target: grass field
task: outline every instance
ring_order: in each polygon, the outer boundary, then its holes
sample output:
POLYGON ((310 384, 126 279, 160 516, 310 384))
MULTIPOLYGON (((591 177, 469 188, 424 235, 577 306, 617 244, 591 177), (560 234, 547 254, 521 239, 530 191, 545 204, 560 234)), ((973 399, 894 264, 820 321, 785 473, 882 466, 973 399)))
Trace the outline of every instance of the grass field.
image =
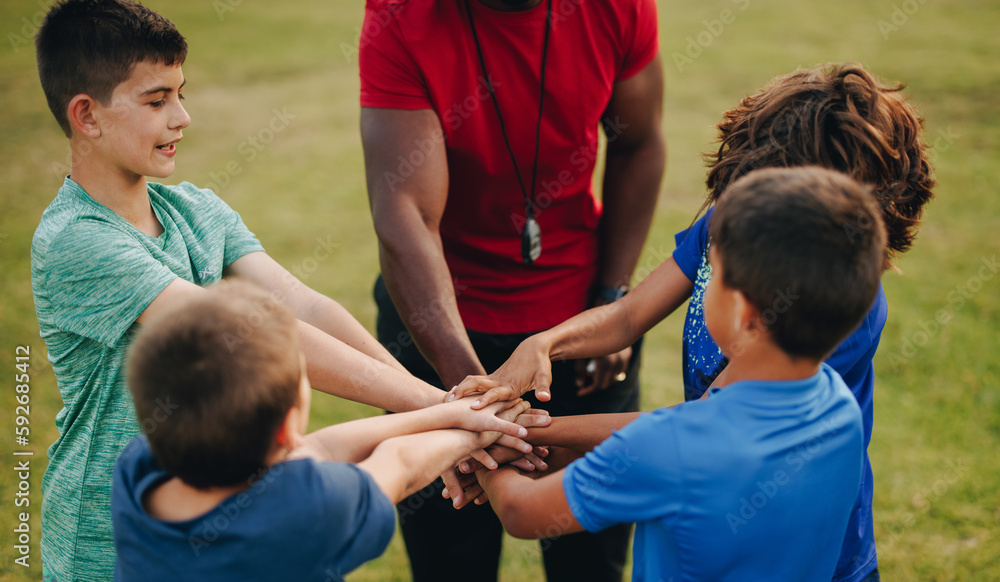
MULTIPOLYGON (((661 50, 667 82, 664 127, 671 152, 661 199, 638 275, 645 274, 673 249, 672 234, 689 224, 704 195, 704 170, 698 154, 708 149, 719 114, 775 75, 826 61, 857 60, 885 79, 906 81, 907 93, 926 118, 926 136, 933 149, 939 187, 915 246, 884 279, 891 311, 877 358, 876 422, 870 451, 876 479, 875 515, 880 567, 885 580, 1000 580, 1000 455, 1000 278, 995 273, 1000 237, 1000 3, 984 0, 936 0, 809 2, 786 0, 722 0, 700 3, 660 0, 661 50)), ((174 182, 214 183, 276 259, 303 274, 308 284, 342 302, 364 324, 373 328, 375 309, 369 293, 378 269, 376 244, 368 211, 358 128, 357 38, 363 12, 363 2, 245 2, 241 0, 158 0, 149 4, 175 22, 188 39, 186 105, 193 120, 178 153, 174 182), (243 142, 259 134, 279 111, 291 122, 251 159, 243 142), (332 239, 338 247, 325 261, 313 261, 314 249, 332 239)), ((56 437, 53 419, 61 403, 37 328, 28 280, 31 233, 67 171, 67 143, 47 109, 37 80, 31 36, 47 1, 0 4, 0 192, 0 378, 1 453, 5 470, 0 471, 0 580, 40 580, 38 513, 45 449, 56 437), (31 568, 14 565, 15 493, 19 482, 13 470, 14 354, 20 344, 32 351, 31 410, 31 568)), ((675 315, 649 333, 643 372, 644 409, 680 402, 680 315, 675 315)), ((542 579, 539 554, 535 544, 513 541, 505 547, 502 578, 509 581, 542 579)), ((351 580, 407 580, 406 557, 398 535, 387 553, 349 576, 351 580)), ((313 406, 313 427, 378 413, 365 406, 317 394, 313 406)))

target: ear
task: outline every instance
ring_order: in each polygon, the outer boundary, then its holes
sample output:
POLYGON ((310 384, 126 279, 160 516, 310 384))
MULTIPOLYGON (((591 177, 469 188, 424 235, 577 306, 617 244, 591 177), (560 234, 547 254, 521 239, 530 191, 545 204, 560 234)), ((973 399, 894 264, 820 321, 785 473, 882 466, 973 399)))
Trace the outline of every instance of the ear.
POLYGON ((742 291, 733 290, 734 296, 734 324, 741 333, 757 334, 768 331, 766 327, 761 318, 761 311, 754 303, 750 301, 742 291))
POLYGON ((98 119, 95 115, 95 111, 98 105, 97 101, 88 95, 84 94, 78 94, 71 99, 67 107, 67 114, 70 125, 73 130, 83 136, 91 139, 95 139, 101 136, 101 131, 98 119))
POLYGON ((297 405, 291 408, 286 415, 275 437, 275 444, 279 447, 290 451, 295 449, 302 445, 302 435, 305 427, 301 427, 301 412, 299 406, 297 405))

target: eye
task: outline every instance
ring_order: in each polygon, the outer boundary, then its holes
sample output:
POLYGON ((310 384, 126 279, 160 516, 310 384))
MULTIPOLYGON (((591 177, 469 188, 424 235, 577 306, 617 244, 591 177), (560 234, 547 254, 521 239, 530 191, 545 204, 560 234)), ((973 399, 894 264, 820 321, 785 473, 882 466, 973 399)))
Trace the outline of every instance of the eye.
POLYGON ((165 105, 165 100, 159 100, 151 102, 148 104, 155 108, 159 108, 165 105))
POLYGON ((182 93, 178 92, 178 99, 180 100, 184 100, 185 98, 185 97, 182 93))

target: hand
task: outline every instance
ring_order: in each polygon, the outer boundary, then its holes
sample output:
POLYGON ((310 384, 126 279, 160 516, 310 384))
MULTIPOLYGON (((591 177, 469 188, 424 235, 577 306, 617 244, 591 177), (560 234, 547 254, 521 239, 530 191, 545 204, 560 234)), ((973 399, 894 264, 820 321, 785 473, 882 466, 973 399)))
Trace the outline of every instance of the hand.
POLYGON ((482 395, 471 405, 475 409, 480 409, 492 403, 517 398, 531 390, 535 390, 538 401, 549 401, 551 397, 550 388, 552 377, 548 345, 536 334, 523 341, 505 363, 489 376, 469 376, 457 386, 451 389, 446 397, 446 402, 478 393, 482 395))
MULTIPOLYGON (((454 508, 460 509, 471 502, 480 505, 489 501, 488 495, 483 489, 475 474, 481 470, 487 470, 484 466, 473 460, 467 459, 460 464, 458 470, 449 474, 449 484, 442 492, 443 497, 452 499, 454 508)), ((549 467, 541 458, 548 454, 548 447, 537 447, 534 453, 521 456, 519 452, 493 446, 490 454, 499 459, 512 459, 509 463, 504 461, 503 465, 517 468, 521 473, 534 477, 540 476, 540 471, 544 471, 549 467)))
POLYGON ((513 422, 530 407, 528 403, 519 399, 493 403, 479 410, 472 408, 472 404, 478 400, 474 396, 440 405, 449 412, 451 421, 445 427, 462 429, 472 432, 479 432, 484 438, 482 448, 500 439, 502 445, 528 452, 532 447, 521 439, 527 435, 527 429, 520 424, 513 422))
POLYGON ((582 397, 596 392, 605 390, 624 379, 632 351, 632 347, 626 347, 625 349, 610 355, 594 358, 590 360, 577 360, 575 364, 577 395, 582 397))

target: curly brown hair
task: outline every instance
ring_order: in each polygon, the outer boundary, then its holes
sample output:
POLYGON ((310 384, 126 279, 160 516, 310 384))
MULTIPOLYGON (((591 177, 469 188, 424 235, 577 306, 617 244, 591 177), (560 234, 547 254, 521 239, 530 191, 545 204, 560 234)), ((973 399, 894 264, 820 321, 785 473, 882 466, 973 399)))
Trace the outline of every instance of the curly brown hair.
POLYGON ((720 125, 718 151, 704 155, 710 168, 707 180, 709 192, 704 208, 714 203, 728 186, 742 176, 758 168, 815 165, 837 170, 873 187, 873 193, 880 204, 888 236, 886 267, 890 267, 893 258, 911 247, 925 205, 933 196, 934 177, 922 136, 923 120, 900 93, 905 85, 885 86, 856 62, 823 65, 777 77, 758 93, 745 97, 738 106, 726 112, 720 125))

